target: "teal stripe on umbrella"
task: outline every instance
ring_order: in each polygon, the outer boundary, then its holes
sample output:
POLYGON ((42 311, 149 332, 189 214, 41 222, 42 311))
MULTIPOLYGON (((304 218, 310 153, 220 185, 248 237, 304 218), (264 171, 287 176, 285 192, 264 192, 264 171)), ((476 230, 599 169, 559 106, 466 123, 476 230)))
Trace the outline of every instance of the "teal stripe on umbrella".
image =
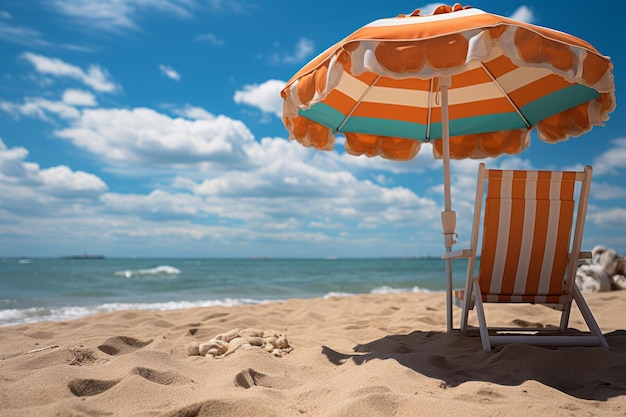
POLYGON ((542 97, 523 107, 521 110, 532 126, 540 121, 548 117, 580 104, 594 99, 601 96, 596 90, 582 85, 576 84, 548 95, 542 97))
MULTIPOLYGON (((359 132, 374 135, 399 137, 423 141, 427 139, 427 125, 423 124, 403 121, 362 117, 350 117, 341 128, 341 132, 359 132)), ((495 115, 488 115, 452 120, 450 122, 450 131, 453 136, 458 132, 466 133, 482 133, 497 130, 526 128, 526 126, 517 113, 511 112, 495 115)), ((318 103, 306 110, 300 110, 299 114, 334 130, 343 122, 344 117, 342 113, 323 103, 318 103)), ((441 122, 430 124, 430 139, 439 139, 442 135, 441 122)))

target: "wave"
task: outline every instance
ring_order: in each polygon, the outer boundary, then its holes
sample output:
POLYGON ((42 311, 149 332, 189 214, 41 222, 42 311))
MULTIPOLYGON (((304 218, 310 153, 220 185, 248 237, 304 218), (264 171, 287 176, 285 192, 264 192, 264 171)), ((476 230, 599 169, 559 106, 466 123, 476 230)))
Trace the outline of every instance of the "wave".
POLYGON ((0 326, 6 326, 39 322, 42 321, 65 321, 77 319, 103 313, 109 313, 124 310, 144 310, 161 311, 203 307, 223 306, 228 307, 240 305, 249 305, 266 303, 270 301, 244 298, 226 298, 219 300, 185 301, 178 301, 147 303, 108 303, 95 306, 75 306, 53 307, 35 307, 24 309, 10 309, 0 310, 0 326))
MULTIPOLYGON (((93 306, 34 307, 23 309, 0 309, 0 327, 5 326, 33 323, 43 321, 65 321, 78 319, 98 314, 107 313, 124 310, 141 310, 164 311, 190 308, 219 306, 228 307, 243 305, 250 305, 284 301, 280 299, 225 298, 217 300, 177 301, 142 303, 109 303, 93 306)), ((381 286, 371 290, 369 294, 418 293, 426 293, 437 292, 418 287, 408 288, 395 288, 387 286, 381 286)), ((347 297, 358 295, 357 293, 339 292, 329 292, 322 298, 347 297)), ((1 300, 6 304, 13 304, 14 300, 1 300)))
POLYGON ((395 288, 387 286, 383 286, 376 288, 371 291, 372 294, 387 294, 404 293, 408 292, 417 293, 428 293, 437 292, 439 291, 434 291, 419 287, 420 286, 415 286, 411 288, 395 288))
MULTIPOLYGON (((369 294, 385 294, 408 293, 432 293, 437 291, 430 290, 415 286, 411 288, 395 288, 388 286, 383 286, 372 289, 369 294)), ((339 292, 330 292, 325 294, 323 298, 342 297, 347 297, 351 296, 358 295, 357 293, 339 292)))
POLYGON ((127 278, 142 276, 157 276, 162 275, 171 276, 180 274, 182 272, 179 269, 168 265, 162 265, 157 267, 148 269, 128 270, 130 269, 115 272, 115 276, 121 276, 127 278))

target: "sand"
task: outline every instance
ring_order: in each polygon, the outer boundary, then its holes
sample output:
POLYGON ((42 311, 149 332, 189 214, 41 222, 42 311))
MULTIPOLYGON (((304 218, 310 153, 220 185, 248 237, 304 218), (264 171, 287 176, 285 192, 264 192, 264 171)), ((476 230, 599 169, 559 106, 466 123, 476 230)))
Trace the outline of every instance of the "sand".
MULTIPOLYGON (((162 312, 144 311, 124 311, 65 322, 45 322, 0 328, 0 416, 450 416, 455 415, 528 416, 626 416, 626 290, 585 295, 611 348, 551 348, 516 345, 499 347, 489 354, 482 351, 479 338, 462 336, 458 331, 445 333, 445 294, 406 293, 288 301, 252 306, 202 308, 162 312), (257 346, 242 348, 222 358, 188 356, 188 346, 193 342, 201 343, 230 330, 250 328, 273 330, 286 335, 292 350, 280 358, 257 346)), ((558 313, 541 306, 497 306, 488 309, 489 324, 533 323, 558 324, 558 313)), ((570 327, 585 330, 582 318, 574 307, 570 327)))

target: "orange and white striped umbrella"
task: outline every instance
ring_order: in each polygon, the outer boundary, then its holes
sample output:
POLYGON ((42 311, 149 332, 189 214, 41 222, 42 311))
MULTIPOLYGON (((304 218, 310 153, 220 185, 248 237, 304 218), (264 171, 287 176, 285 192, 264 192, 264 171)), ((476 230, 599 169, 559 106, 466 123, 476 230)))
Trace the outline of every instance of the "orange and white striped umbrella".
MULTIPOLYGON (((480 10, 456 4, 452 6, 441 6, 431 15, 421 16, 418 9, 411 14, 375 21, 359 29, 315 58, 292 77, 281 92, 283 100, 283 121, 291 138, 306 146, 324 150, 333 149, 337 133, 344 135, 346 152, 356 155, 378 156, 395 160, 409 160, 416 156, 423 142, 432 142, 434 157, 443 159, 444 183, 444 210, 441 215, 445 250, 450 251, 455 242, 456 213, 451 210, 450 181, 450 159, 480 158, 519 153, 530 144, 530 131, 536 128, 539 139, 552 143, 585 133, 594 126, 603 124, 615 107, 614 84, 611 61, 587 42, 562 32, 487 13, 480 10)), ((452 285, 451 262, 448 258, 446 265, 447 282, 448 330, 452 329, 451 289, 452 285)))
POLYGON ((529 133, 535 126, 540 139, 547 142, 557 142, 584 133, 596 125, 601 125, 615 107, 614 86, 611 61, 585 41, 564 33, 491 14, 472 8, 457 6, 440 6, 433 15, 420 16, 419 12, 375 21, 359 29, 318 56, 296 73, 281 92, 283 99, 283 121, 293 139, 305 145, 325 150, 333 149, 336 134, 344 134, 346 152, 357 155, 379 156, 396 160, 409 160, 416 156, 423 142, 433 142, 435 157, 442 157, 442 102, 439 77, 448 76, 450 155, 452 159, 493 157, 503 154, 517 154, 529 145, 529 133))

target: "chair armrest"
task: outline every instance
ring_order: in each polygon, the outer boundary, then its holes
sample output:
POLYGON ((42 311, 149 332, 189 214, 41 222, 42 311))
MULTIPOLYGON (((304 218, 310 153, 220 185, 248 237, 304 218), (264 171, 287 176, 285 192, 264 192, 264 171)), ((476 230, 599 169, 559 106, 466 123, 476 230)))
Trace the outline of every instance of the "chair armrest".
POLYGON ((466 250, 461 250, 443 253, 441 256, 442 259, 466 258, 468 258, 472 256, 472 251, 469 249, 464 249, 466 250))
POLYGON ((592 252, 588 251, 581 251, 579 254, 579 259, 591 259, 592 257, 592 252))

